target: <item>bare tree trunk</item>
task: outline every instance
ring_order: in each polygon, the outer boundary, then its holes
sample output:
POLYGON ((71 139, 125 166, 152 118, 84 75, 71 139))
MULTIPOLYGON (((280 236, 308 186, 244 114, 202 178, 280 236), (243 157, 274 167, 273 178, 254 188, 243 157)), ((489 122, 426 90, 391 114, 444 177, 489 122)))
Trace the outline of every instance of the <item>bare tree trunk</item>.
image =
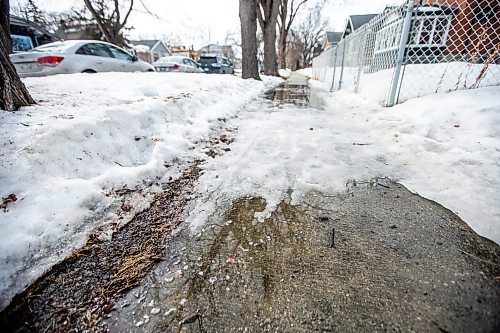
POLYGON ((285 29, 281 28, 280 31, 281 29, 278 45, 278 65, 280 69, 286 69, 287 67, 286 59, 287 47, 287 43, 288 31, 285 29))
POLYGON ((257 29, 257 0, 239 0, 239 13, 241 25, 242 62, 242 78, 244 79, 251 78, 260 80, 257 58, 257 39, 256 35, 257 29))
POLYGON ((260 0, 260 5, 257 9, 257 14, 263 35, 264 45, 264 70, 266 75, 278 75, 277 67, 276 46, 276 29, 279 11, 281 0, 260 0))
POLYGON ((270 21, 263 32, 264 46, 264 67, 266 75, 274 75, 274 76, 278 75, 277 66, 276 43, 276 21, 274 21, 274 24, 270 21))
POLYGON ((9 55, 11 49, 9 17, 9 8, 10 10, 9 0, 0 0, 0 73, 0 109, 11 111, 18 110, 20 107, 35 104, 35 102, 32 98, 16 72, 15 68, 10 60, 9 55))
POLYGON ((287 28, 288 4, 288 0, 281 0, 281 7, 279 13, 279 26, 280 30, 278 44, 278 67, 281 69, 286 69, 286 48, 287 36, 288 32, 286 28, 287 28))

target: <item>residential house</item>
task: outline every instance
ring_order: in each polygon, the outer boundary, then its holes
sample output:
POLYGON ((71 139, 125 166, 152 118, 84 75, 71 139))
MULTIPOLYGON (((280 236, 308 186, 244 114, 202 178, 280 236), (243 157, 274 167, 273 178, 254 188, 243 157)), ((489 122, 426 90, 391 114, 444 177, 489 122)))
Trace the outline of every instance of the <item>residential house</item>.
MULTIPOLYGON (((342 34, 342 39, 348 38, 352 35, 357 31, 361 29, 369 22, 377 18, 379 14, 365 14, 363 15, 350 15, 347 20, 346 27, 342 34)), ((359 51, 359 47, 358 43, 346 43, 345 57, 344 66, 355 66, 357 59, 356 55, 359 51)))
POLYGON ((69 21, 61 20, 60 25, 56 31, 55 35, 64 40, 100 40, 102 37, 102 33, 96 23, 92 23, 75 21, 69 21))
POLYGON ((286 67, 292 70, 293 71, 299 70, 299 69, 303 68, 303 47, 301 43, 293 42, 288 42, 287 44, 286 55, 286 67))
POLYGON ((349 16, 347 20, 346 27, 342 35, 342 39, 353 33, 367 23, 378 15, 379 14, 365 14, 363 15, 353 15, 349 16))
POLYGON ((171 51, 164 41, 155 39, 156 40, 140 40, 130 41, 129 43, 135 51, 138 58, 142 60, 147 62, 152 63, 158 60, 159 58, 172 55, 171 51))
POLYGON ((10 15, 10 28, 13 52, 20 52, 27 51, 35 47, 59 40, 59 38, 45 29, 31 21, 14 15, 10 15))
MULTIPOLYGON (((500 16, 500 6, 497 0, 415 0, 415 13, 413 17, 408 44, 407 59, 412 63, 426 63, 453 59, 482 62, 493 54, 500 43, 500 16)), ((383 59, 394 58, 400 44, 400 32, 402 28, 404 17, 403 12, 399 15, 393 16, 381 15, 374 19, 373 26, 380 26, 376 33, 371 67, 375 70, 386 68, 392 65, 383 59)), ((499 62, 498 56, 491 61, 499 62)))
POLYGON ((342 38, 343 33, 341 32, 326 32, 324 38, 323 37, 322 50, 324 51, 329 49, 335 46, 339 43, 342 38))
POLYGON ((500 4, 498 0, 417 0, 416 3, 418 12, 417 18, 414 22, 410 42, 413 49, 420 48, 433 48, 438 51, 442 51, 445 56, 450 57, 467 55, 483 62, 489 55, 493 54, 500 43, 500 4))

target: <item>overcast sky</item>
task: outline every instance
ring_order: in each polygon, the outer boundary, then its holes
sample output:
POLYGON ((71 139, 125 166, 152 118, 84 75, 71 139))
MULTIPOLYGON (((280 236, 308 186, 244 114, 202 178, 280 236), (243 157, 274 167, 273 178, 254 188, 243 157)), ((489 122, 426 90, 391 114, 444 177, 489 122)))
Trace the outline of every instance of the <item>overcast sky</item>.
MULTIPOLYGON (((209 42, 224 44, 227 33, 234 33, 239 34, 238 0, 141 0, 135 0, 136 8, 129 20, 129 25, 135 27, 129 34, 131 38, 159 38, 163 36, 178 41, 187 46, 193 45, 197 48, 209 42), (154 18, 147 14, 143 4, 159 18, 154 18)), ((324 10, 324 15, 329 19, 334 30, 343 30, 346 18, 349 14, 361 14, 376 13, 382 11, 386 4, 394 3, 394 0, 330 0, 324 10)), ((51 11, 64 11, 76 5, 81 6, 83 0, 34 0, 39 7, 51 11)), ((11 5, 22 4, 26 0, 11 0, 11 5)))

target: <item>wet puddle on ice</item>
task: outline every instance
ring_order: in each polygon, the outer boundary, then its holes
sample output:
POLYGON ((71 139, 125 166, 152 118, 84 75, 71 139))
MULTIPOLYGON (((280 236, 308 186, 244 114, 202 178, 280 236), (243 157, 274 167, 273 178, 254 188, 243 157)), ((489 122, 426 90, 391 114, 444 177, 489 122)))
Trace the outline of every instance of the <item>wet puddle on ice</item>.
POLYGON ((275 105, 282 106, 287 104, 292 105, 298 108, 317 108, 321 109, 324 105, 324 101, 318 93, 311 89, 307 83, 293 82, 286 81, 276 87, 264 93, 264 98, 272 101, 275 105))

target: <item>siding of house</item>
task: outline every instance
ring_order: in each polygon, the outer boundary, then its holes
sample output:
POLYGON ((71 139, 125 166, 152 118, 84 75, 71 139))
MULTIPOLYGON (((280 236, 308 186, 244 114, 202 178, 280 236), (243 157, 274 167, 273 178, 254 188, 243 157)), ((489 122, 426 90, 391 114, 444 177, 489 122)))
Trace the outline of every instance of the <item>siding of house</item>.
POLYGON ((151 63, 157 61, 159 58, 172 55, 171 51, 165 44, 165 43, 159 40, 137 40, 135 41, 130 41, 131 44, 137 46, 142 45, 146 46, 150 48, 149 52, 139 51, 136 52, 139 59, 151 63))
POLYGON ((167 56, 171 55, 171 53, 169 49, 162 43, 158 43, 156 47, 151 50, 153 53, 157 53, 162 56, 167 56))
POLYGON ((436 4, 449 5, 458 9, 452 21, 447 41, 447 53, 451 55, 468 54, 484 55, 485 54, 492 54, 496 46, 500 41, 499 33, 500 29, 500 7, 499 0, 426 0, 424 4, 429 5, 436 4))

